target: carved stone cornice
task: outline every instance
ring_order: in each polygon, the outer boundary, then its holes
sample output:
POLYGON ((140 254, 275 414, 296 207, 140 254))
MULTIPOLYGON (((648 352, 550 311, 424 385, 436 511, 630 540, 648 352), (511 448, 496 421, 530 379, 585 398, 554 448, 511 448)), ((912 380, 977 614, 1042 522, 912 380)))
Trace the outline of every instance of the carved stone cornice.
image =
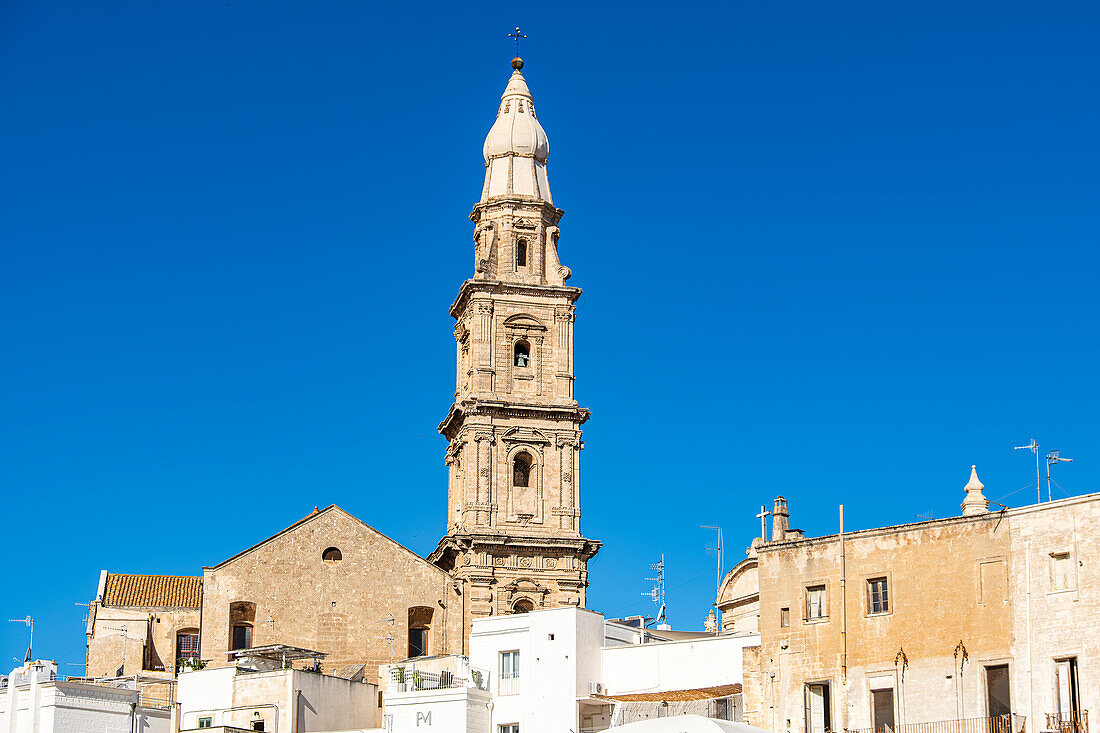
POLYGON ((576 303, 582 293, 582 289, 570 286, 544 285, 538 285, 494 280, 468 279, 462 285, 449 310, 450 315, 455 318, 459 318, 469 299, 476 294, 525 295, 529 296, 544 297, 550 296, 563 298, 570 304, 576 303))
POLYGON ((596 554, 602 546, 601 542, 580 536, 572 537, 508 534, 496 532, 480 532, 475 530, 454 532, 443 537, 436 549, 427 559, 434 563, 437 555, 448 548, 468 552, 476 550, 487 551, 499 554, 503 551, 520 551, 576 556, 583 560, 588 560, 596 554))
POLYGON ((447 415, 436 429, 449 440, 453 439, 464 421, 468 418, 481 415, 525 419, 539 419, 570 422, 581 426, 591 417, 591 410, 574 405, 530 404, 481 399, 477 397, 470 397, 451 405, 447 415))
POLYGON ((529 211, 533 210, 538 212, 542 218, 552 224, 557 224, 564 214, 564 210, 556 207, 551 203, 531 196, 516 195, 496 196, 487 201, 475 204, 469 216, 470 220, 476 223, 487 214, 495 214, 499 213, 505 215, 513 214, 516 208, 529 211))

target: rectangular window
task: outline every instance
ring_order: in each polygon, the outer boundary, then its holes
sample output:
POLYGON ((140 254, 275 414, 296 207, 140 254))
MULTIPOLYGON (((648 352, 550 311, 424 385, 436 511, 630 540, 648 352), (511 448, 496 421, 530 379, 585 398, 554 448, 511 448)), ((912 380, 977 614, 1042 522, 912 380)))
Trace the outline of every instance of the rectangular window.
POLYGON ((805 730, 809 733, 825 733, 832 730, 831 721, 830 689, 828 683, 806 684, 805 693, 805 709, 806 725, 805 730))
POLYGON ((826 589, 824 585, 806 587, 806 617, 808 620, 821 619, 827 618, 826 589))
POLYGON ((1073 567, 1070 553, 1065 552, 1063 553, 1052 553, 1050 556, 1050 568, 1051 590, 1054 591, 1070 589, 1074 587, 1073 578, 1073 567))
POLYGON ((714 699, 713 704, 711 717, 715 719, 724 720, 731 720, 730 713, 730 697, 714 699))
POLYGON ((265 722, 261 720, 256 720, 251 723, 251 730, 256 731, 265 731, 265 722))
POLYGON ((887 582, 887 578, 883 577, 869 579, 867 582, 868 592, 868 612, 872 614, 881 613, 885 613, 889 611, 889 603, 887 582))
POLYGON ((499 694, 503 695, 518 694, 519 690, 519 650, 500 652, 499 669, 500 690, 499 694))
POLYGON ((212 717, 199 717, 197 723, 197 728, 201 729, 208 728, 212 728, 212 717))
POLYGON ((871 690, 875 733, 887 733, 894 729, 894 693, 892 689, 871 690))
POLYGON ((409 643, 408 658, 424 656, 428 655, 428 628, 413 628, 409 630, 409 643))
POLYGON ((1077 657, 1055 661, 1054 687, 1054 703, 1055 711, 1053 715, 1054 720, 1047 719, 1047 728, 1060 731, 1064 733, 1078 733, 1083 730, 1081 713, 1079 703, 1077 657))
POLYGON ((786 628, 790 626, 789 608, 780 608, 780 628, 786 628))
POLYGON ((987 695, 987 708, 988 716, 993 718, 1011 715, 1011 704, 1009 670, 1008 665, 994 665, 985 667, 987 695))
POLYGON ((232 630, 232 650, 247 649, 252 647, 252 627, 244 625, 235 625, 232 630))
POLYGON ((510 724, 499 725, 498 728, 499 733, 519 733, 519 727, 518 723, 512 723, 510 724))

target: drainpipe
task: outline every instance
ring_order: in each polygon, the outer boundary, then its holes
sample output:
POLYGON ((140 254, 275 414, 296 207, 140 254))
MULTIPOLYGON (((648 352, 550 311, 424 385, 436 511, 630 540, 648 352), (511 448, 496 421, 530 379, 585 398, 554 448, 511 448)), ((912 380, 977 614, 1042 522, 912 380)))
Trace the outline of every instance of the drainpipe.
POLYGON ((1031 611, 1031 587, 1030 564, 1030 539, 1025 543, 1025 568, 1026 590, 1026 630, 1028 693, 1028 713, 1027 722, 1032 726, 1031 730, 1037 730, 1034 715, 1034 709, 1033 676, 1032 671, 1033 665, 1032 646, 1031 611))
MULTIPOLYGON (((136 720, 136 712, 137 702, 130 702, 130 718, 129 733, 134 733, 134 729, 136 720)), ((140 695, 140 692, 136 693, 140 695)))
POLYGON ((842 730, 847 730, 848 715, 847 710, 847 686, 848 682, 847 671, 848 666, 847 641, 847 600, 846 577, 846 560, 844 530, 844 506, 840 504, 839 511, 840 572, 841 638, 841 696, 842 700, 841 715, 842 730))
POLYGON ((291 733, 299 733, 299 728, 300 700, 301 692, 300 688, 294 690, 293 716, 291 733))

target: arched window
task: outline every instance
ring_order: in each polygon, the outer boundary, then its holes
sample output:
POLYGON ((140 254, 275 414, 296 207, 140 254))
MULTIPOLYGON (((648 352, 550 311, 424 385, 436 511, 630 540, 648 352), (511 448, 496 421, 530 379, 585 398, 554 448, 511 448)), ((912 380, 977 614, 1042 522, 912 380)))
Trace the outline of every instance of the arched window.
POLYGON ((253 644, 252 632, 256 617, 256 604, 248 601, 234 601, 229 604, 230 646, 230 651, 251 648, 253 644))
POLYGON ((527 368, 530 364, 530 344, 525 340, 518 340, 514 346, 514 366, 527 368))
POLYGON ((408 657, 411 658, 429 655, 429 645, 430 627, 434 609, 430 607, 409 607, 408 612, 408 657))
POLYGON ((532 462, 530 456, 524 452, 519 452, 513 460, 513 486, 518 487, 528 487, 530 482, 530 475, 532 462))
POLYGON ((516 249, 516 264, 517 268, 527 266, 527 241, 523 239, 517 240, 516 249))
POLYGON ((534 606, 533 602, 527 599, 520 599, 514 603, 512 609, 514 613, 528 613, 534 610, 534 606))
POLYGON ((330 547, 325 549, 322 555, 322 560, 327 564, 333 565, 339 563, 342 559, 342 554, 339 548, 334 547, 330 547))
POLYGON ((199 642, 200 640, 198 629, 185 629, 178 632, 176 636, 176 665, 178 669, 186 660, 198 659, 200 652, 199 642))

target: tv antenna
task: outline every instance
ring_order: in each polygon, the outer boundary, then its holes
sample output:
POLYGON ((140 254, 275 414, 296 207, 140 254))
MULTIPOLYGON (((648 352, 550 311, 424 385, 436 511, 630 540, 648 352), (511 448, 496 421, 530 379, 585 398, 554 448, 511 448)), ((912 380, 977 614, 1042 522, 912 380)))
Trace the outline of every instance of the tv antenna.
POLYGON ((32 660, 33 652, 32 654, 33 646, 33 631, 34 619, 28 615, 22 619, 9 619, 9 622, 18 623, 23 623, 29 627, 29 632, 30 636, 28 648, 24 662, 28 662, 32 660))
POLYGON ((1029 444, 1024 446, 1015 446, 1014 450, 1026 449, 1031 451, 1035 454, 1036 472, 1037 503, 1041 502, 1040 456, 1038 451, 1039 443, 1032 437, 1029 444))
POLYGON ((389 645, 389 653, 390 661, 392 664, 393 658, 394 633, 395 617, 391 614, 385 618, 378 621, 377 623, 384 624, 388 624, 390 628, 389 632, 385 638, 389 645))
POLYGON ((715 530, 717 535, 717 547, 706 546, 704 547, 706 554, 717 557, 717 574, 716 593, 720 589, 722 580, 723 560, 723 531, 721 526, 699 525, 701 529, 715 530))
POLYGON ((1051 466, 1061 462, 1072 462, 1074 459, 1060 457, 1058 449, 1048 453, 1046 457, 1047 476, 1048 488, 1048 502, 1051 501, 1051 466))
POLYGON ((651 591, 641 593, 641 596, 648 597, 658 606, 658 611, 654 623, 659 624, 666 621, 666 610, 665 577, 664 571, 665 569, 664 556, 662 552, 660 562, 649 565, 650 569, 656 570, 656 577, 648 577, 644 579, 656 583, 651 591))

